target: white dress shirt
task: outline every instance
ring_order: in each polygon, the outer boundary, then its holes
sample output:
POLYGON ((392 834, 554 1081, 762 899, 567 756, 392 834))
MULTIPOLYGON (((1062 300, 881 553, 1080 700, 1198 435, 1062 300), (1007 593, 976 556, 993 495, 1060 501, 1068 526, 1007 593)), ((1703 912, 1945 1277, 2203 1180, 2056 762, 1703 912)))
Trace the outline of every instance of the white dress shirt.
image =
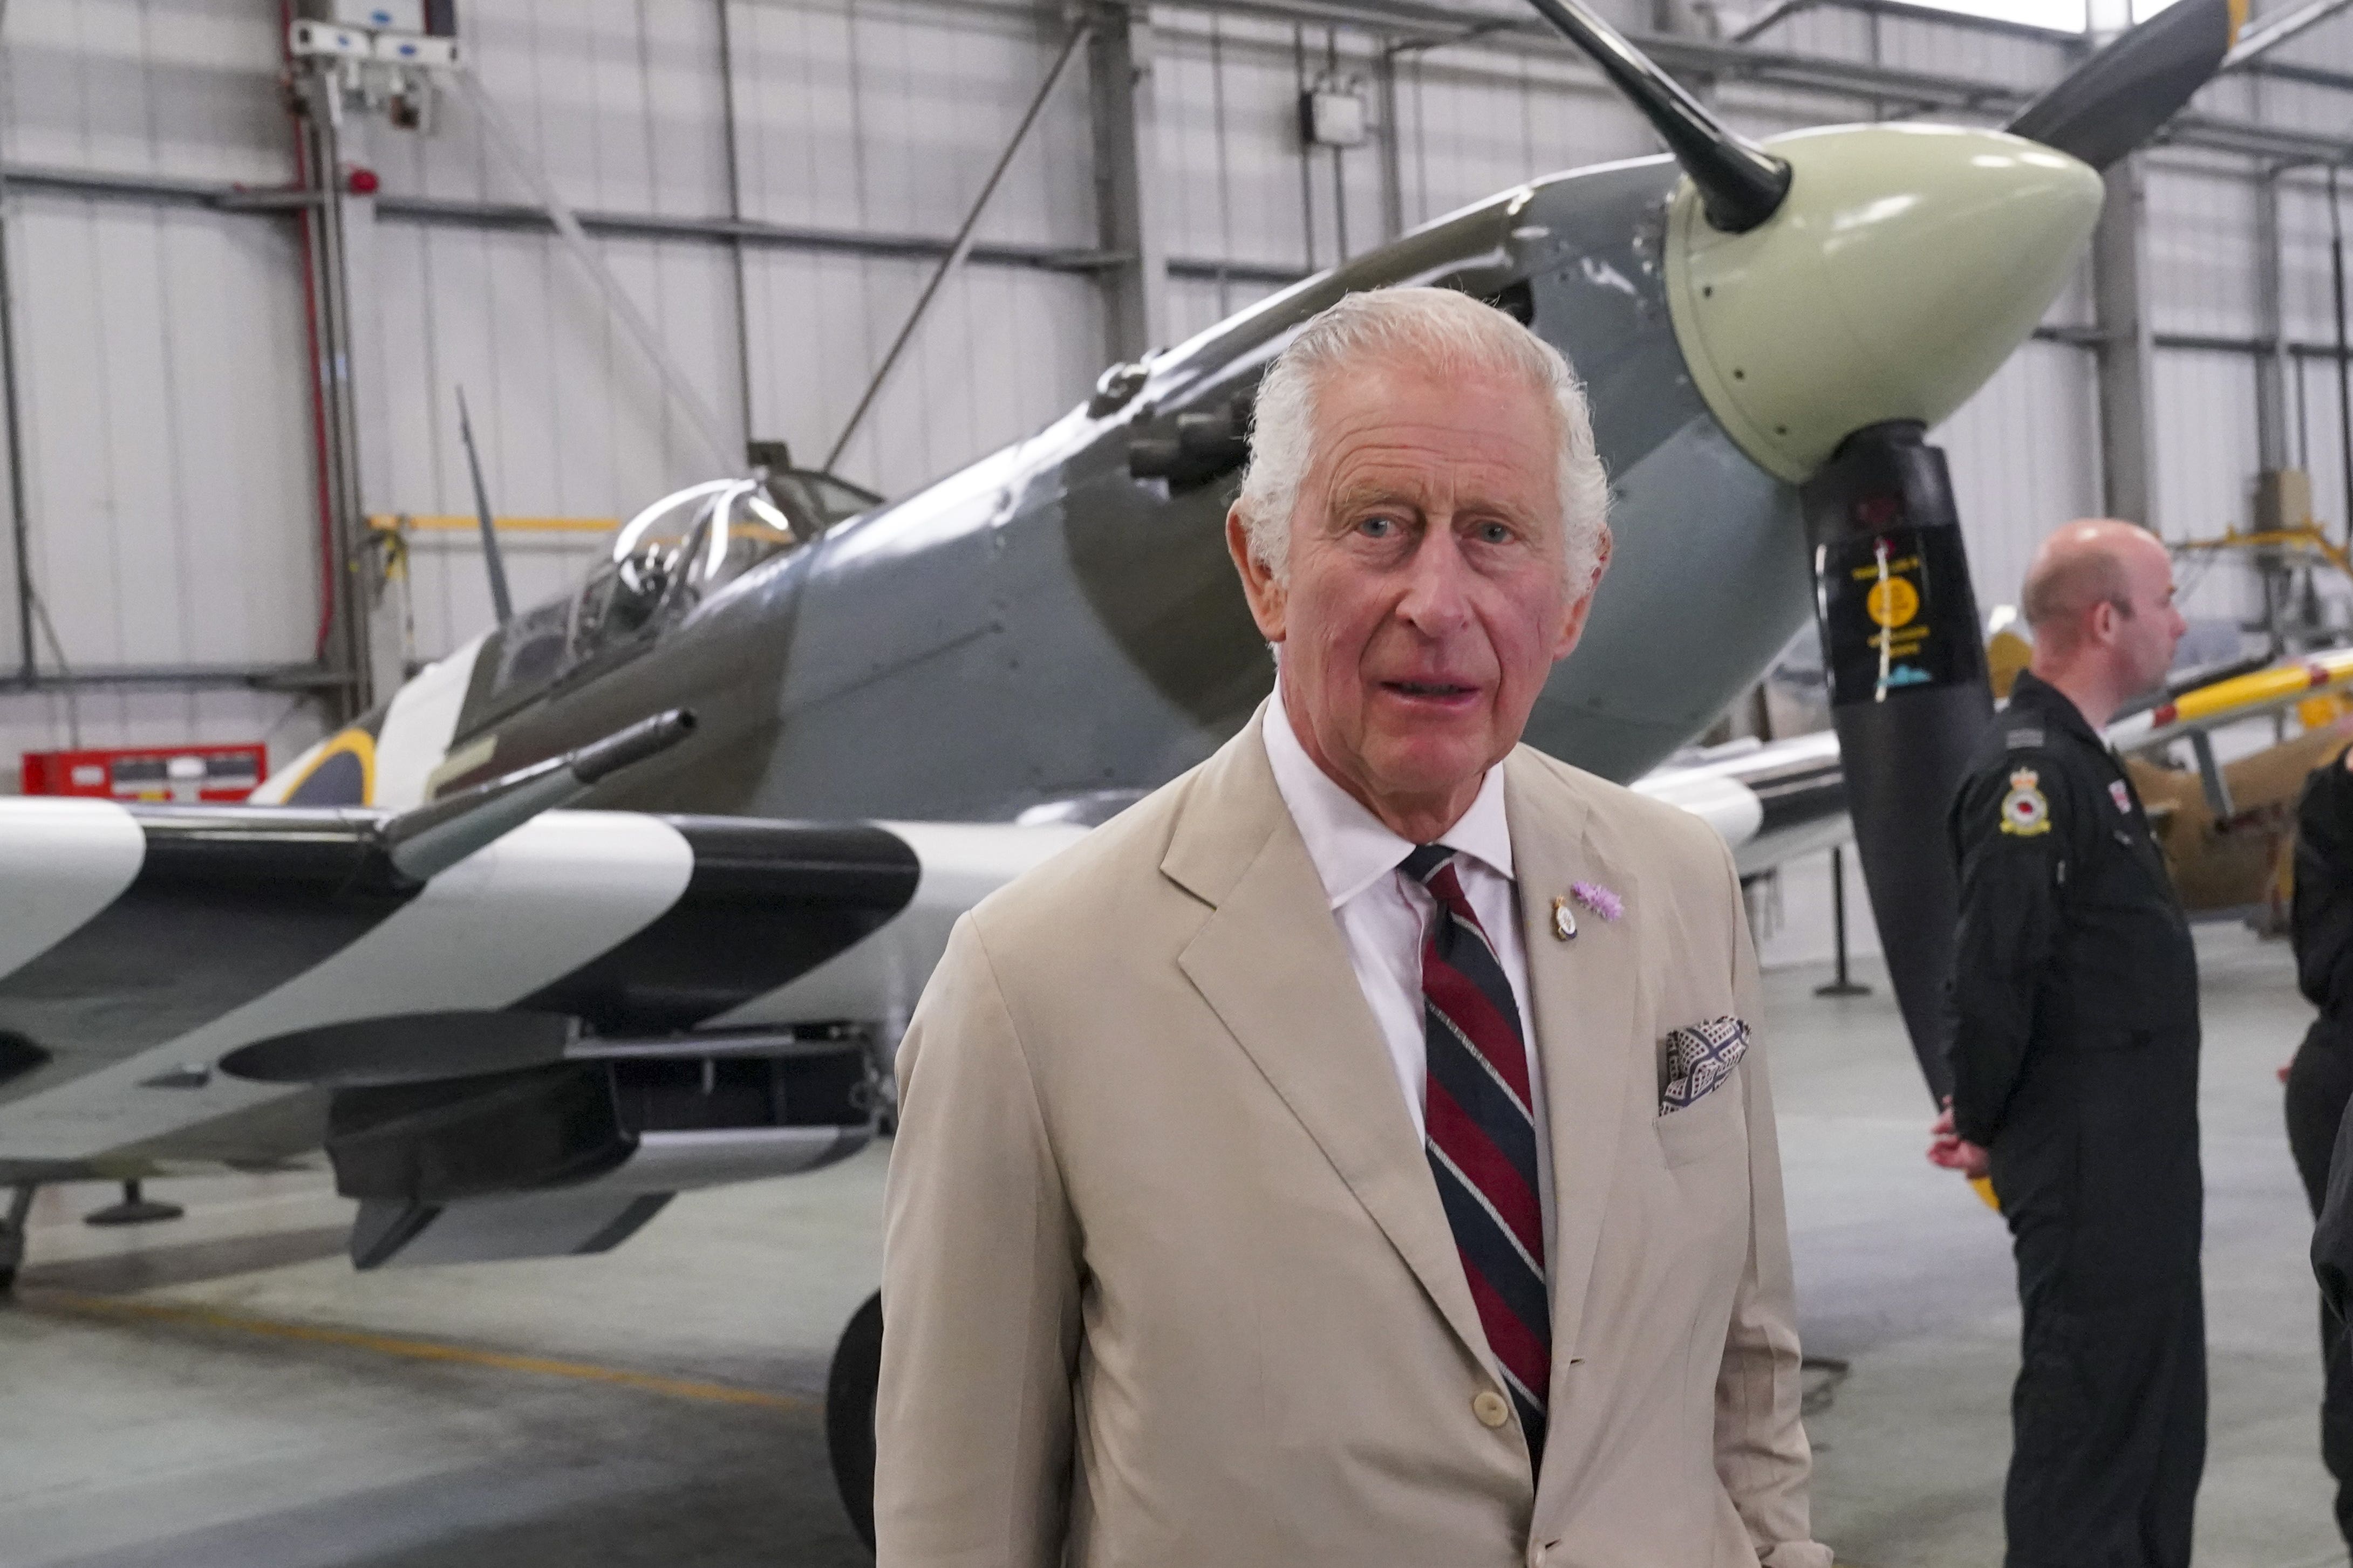
MULTIPOLYGON (((1266 750, 1279 791, 1304 841, 1362 991, 1384 1038, 1418 1138, 1426 1138, 1426 1048, 1421 961, 1426 934, 1437 906, 1429 889, 1398 869, 1416 845, 1393 832, 1310 759, 1285 713, 1279 680, 1263 724, 1266 750)), ((1500 765, 1489 770, 1471 807, 1437 842, 1460 853, 1455 864, 1460 883, 1505 973, 1520 1015, 1533 1105, 1547 1282, 1551 1278, 1555 1234, 1553 1182, 1540 1055, 1535 1048, 1525 949, 1505 809, 1504 772, 1500 765)))

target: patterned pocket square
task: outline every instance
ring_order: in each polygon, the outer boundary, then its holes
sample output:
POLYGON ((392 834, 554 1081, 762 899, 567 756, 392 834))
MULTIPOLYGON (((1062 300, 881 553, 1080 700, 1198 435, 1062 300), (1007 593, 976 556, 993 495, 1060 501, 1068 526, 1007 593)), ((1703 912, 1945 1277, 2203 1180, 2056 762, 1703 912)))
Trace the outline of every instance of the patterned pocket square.
POLYGON ((1749 1042, 1749 1027, 1736 1016, 1727 1016, 1671 1031, 1665 1037, 1666 1084, 1661 1097, 1659 1114, 1663 1116, 1690 1107, 1726 1079, 1744 1057, 1749 1042))

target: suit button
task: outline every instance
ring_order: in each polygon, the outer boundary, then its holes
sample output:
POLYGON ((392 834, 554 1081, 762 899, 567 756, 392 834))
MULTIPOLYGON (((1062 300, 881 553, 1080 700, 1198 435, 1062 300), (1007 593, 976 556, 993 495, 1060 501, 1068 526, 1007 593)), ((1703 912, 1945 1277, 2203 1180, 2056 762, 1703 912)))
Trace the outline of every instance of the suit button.
POLYGON ((1488 1428, 1500 1428, 1507 1423, 1510 1417, 1509 1406, 1503 1395, 1493 1390, 1482 1390, 1472 1400, 1472 1408, 1478 1420, 1488 1428))

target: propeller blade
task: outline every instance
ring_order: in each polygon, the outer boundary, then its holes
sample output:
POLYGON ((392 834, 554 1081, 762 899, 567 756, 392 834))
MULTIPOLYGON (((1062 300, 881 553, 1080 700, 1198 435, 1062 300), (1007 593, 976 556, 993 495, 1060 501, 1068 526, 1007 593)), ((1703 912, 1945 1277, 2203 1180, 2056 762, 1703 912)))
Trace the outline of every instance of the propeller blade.
POLYGON ((2246 16, 2246 0, 2178 0, 2155 16, 2120 35, 2022 110, 2004 129, 2077 157, 2095 169, 2105 169, 2145 142, 2218 71, 2246 16))
POLYGON ((1852 433, 1800 491, 1812 549, 1817 616, 1861 865, 1872 899, 1889 973, 1924 1076, 1938 1100, 1949 1090, 1945 994, 1957 920, 1957 882, 1944 829, 1945 812, 1994 712, 1973 593, 1950 479, 1942 451, 1924 443, 1924 425, 1898 420, 1852 433))
POLYGON ((1778 209, 1790 184, 1790 166, 1737 134, 1614 29, 1576 0, 1530 0, 1538 13, 1588 56, 1647 119, 1699 191, 1709 224, 1725 233, 1744 233, 1764 223, 1778 209))

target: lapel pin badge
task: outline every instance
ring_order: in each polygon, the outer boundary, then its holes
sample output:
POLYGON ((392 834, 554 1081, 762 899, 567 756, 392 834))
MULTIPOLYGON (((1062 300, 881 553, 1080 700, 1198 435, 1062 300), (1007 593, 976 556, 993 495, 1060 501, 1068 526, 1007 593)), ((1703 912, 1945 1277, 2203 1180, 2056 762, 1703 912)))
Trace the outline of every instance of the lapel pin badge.
POLYGON ((1577 923, 1567 897, 1555 897, 1551 901, 1552 928, 1556 939, 1566 942, 1574 939, 1577 933, 1577 923))

